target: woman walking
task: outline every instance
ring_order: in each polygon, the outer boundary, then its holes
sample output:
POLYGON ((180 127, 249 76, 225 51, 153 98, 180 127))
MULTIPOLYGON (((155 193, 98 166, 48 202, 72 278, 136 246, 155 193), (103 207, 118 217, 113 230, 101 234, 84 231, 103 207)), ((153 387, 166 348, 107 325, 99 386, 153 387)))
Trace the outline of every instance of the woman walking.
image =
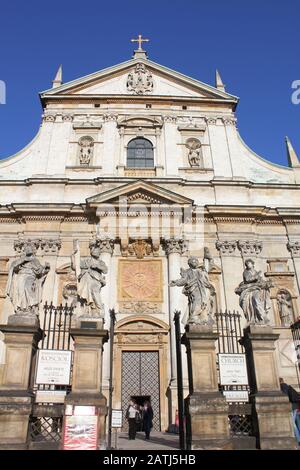
POLYGON ((145 439, 148 440, 150 439, 150 435, 151 429, 153 426, 153 410, 149 401, 145 401, 144 405, 143 406, 143 429, 145 433, 145 439))

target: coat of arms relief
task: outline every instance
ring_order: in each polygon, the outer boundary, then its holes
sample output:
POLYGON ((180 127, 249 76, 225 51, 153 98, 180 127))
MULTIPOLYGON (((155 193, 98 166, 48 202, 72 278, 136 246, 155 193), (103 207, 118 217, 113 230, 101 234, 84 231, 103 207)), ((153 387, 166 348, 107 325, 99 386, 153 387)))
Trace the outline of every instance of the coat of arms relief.
POLYGON ((149 94, 153 92, 153 80, 152 75, 145 66, 144 64, 138 63, 133 71, 128 74, 127 81, 126 85, 128 92, 138 95, 149 94))

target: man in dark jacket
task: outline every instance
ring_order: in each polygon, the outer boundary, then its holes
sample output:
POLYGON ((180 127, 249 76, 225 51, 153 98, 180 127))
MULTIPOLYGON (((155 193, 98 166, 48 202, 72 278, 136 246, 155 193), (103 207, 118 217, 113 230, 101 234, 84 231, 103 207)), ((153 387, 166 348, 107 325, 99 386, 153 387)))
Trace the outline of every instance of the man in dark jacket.
POLYGON ((288 396, 289 400, 292 405, 292 409, 294 410, 298 408, 300 404, 300 394, 291 386, 284 382, 284 379, 280 377, 279 379, 281 391, 286 395, 288 396))
POLYGON ((145 433, 145 439, 148 440, 150 439, 150 435, 151 429, 153 426, 152 422, 153 420, 153 411, 151 405, 149 401, 145 401, 144 405, 143 406, 143 429, 145 433))

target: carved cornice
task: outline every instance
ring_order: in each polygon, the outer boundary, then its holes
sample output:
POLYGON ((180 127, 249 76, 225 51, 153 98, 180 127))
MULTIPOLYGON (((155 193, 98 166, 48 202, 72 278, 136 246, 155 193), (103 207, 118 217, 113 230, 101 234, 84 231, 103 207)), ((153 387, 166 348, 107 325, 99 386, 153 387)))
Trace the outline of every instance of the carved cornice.
POLYGON ((231 254, 235 252, 237 246, 237 242, 234 240, 218 240, 216 243, 216 247, 218 251, 219 251, 223 254, 231 254))
POLYGON ((23 218, 24 221, 62 221, 64 220, 64 216, 58 215, 24 215, 23 218))
POLYGON ((263 247, 263 243, 261 241, 255 240, 238 240, 237 244, 238 248, 242 254, 244 256, 253 255, 257 255, 261 253, 263 247))
POLYGON ((292 256, 296 257, 300 257, 300 242, 298 241, 293 242, 289 241, 287 244, 287 247, 290 252, 291 252, 292 256))
POLYGON ((3 217, 0 217, 0 224, 21 224, 22 222, 22 218, 3 217))
POLYGON ((68 216, 62 219, 64 220, 62 221, 71 223, 76 222, 87 222, 88 220, 88 218, 84 216, 74 216, 68 217, 68 216))
POLYGON ((188 250, 188 241, 182 238, 174 238, 176 237, 168 239, 163 239, 162 241, 162 245, 164 249, 167 256, 176 253, 181 255, 187 252, 188 250))

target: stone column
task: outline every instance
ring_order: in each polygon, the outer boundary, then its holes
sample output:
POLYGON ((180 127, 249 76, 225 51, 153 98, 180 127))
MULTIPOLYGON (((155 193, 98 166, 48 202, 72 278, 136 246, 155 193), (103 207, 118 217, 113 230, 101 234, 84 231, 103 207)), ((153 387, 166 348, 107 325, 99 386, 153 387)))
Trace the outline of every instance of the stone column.
MULTIPOLYGON (((182 287, 169 287, 168 293, 169 301, 169 314, 170 336, 171 375, 169 387, 170 400, 172 409, 171 414, 171 424, 174 424, 176 411, 178 407, 177 392, 177 377, 176 354, 175 328, 173 319, 175 310, 181 310, 181 301, 182 293, 181 295, 182 287)), ((178 279, 180 275, 181 261, 181 256, 186 247, 186 243, 183 239, 172 238, 163 241, 164 247, 168 260, 168 283, 173 280, 178 279)))
POLYGON ((292 260, 293 262, 296 279, 299 292, 300 292, 300 241, 289 241, 287 244, 287 249, 290 251, 292 260))
MULTIPOLYGON (((113 307, 112 303, 111 294, 111 289, 112 277, 112 269, 111 264, 114 247, 114 239, 109 236, 105 238, 100 238, 100 242, 101 258, 106 264, 108 269, 108 273, 106 275, 106 285, 102 291, 102 299, 104 306, 105 313, 104 324, 106 329, 109 330, 110 326, 110 320, 109 309, 113 307)), ((104 344, 103 357, 103 378, 102 382, 103 392, 107 399, 108 397, 109 389, 110 367, 110 352, 109 341, 104 344)))
POLYGON ((216 341, 219 335, 213 332, 212 328, 206 325, 187 325, 185 334, 181 341, 186 345, 188 362, 190 393, 188 397, 185 401, 188 414, 188 426, 190 429, 190 446, 192 450, 198 449, 207 450, 232 449, 232 444, 230 438, 228 419, 228 405, 225 398, 218 389, 218 378, 216 362, 216 341))
POLYGON ((3 373, 0 379, 0 449, 10 449, 20 450, 28 448, 28 437, 29 417, 30 417, 34 400, 33 389, 36 355, 38 347, 38 343, 42 337, 42 331, 39 327, 39 321, 35 318, 18 315, 11 315, 8 319, 7 325, 0 325, 0 331, 4 334, 5 352, 5 361, 3 373))
POLYGON ((103 329, 103 321, 99 320, 95 321, 80 321, 75 319, 71 333, 74 340, 74 356, 73 365, 72 392, 66 397, 65 404, 84 406, 95 406, 99 417, 98 439, 100 448, 105 448, 106 421, 107 409, 107 401, 102 392, 102 370, 103 344, 108 340, 108 331, 103 329))
POLYGON ((259 445, 261 449, 297 449, 298 447, 294 435, 291 419, 291 406, 287 396, 282 393, 280 389, 278 372, 275 353, 275 343, 279 337, 279 334, 274 334, 271 326, 263 325, 251 325, 244 329, 244 335, 241 341, 246 351, 251 394, 250 398, 253 406, 253 415, 256 411, 259 436, 259 445))
POLYGON ((102 158, 103 166, 103 175, 107 175, 114 176, 116 169, 116 148, 118 148, 119 142, 120 137, 116 125, 117 115, 107 113, 103 117, 104 121, 103 130, 103 143, 104 141, 102 158))
POLYGON ((174 116, 164 116, 164 135, 165 151, 165 155, 164 164, 166 168, 166 172, 167 176, 178 176, 178 168, 177 159, 173 157, 178 154, 178 147, 177 145, 179 138, 177 127, 177 118, 174 116))

